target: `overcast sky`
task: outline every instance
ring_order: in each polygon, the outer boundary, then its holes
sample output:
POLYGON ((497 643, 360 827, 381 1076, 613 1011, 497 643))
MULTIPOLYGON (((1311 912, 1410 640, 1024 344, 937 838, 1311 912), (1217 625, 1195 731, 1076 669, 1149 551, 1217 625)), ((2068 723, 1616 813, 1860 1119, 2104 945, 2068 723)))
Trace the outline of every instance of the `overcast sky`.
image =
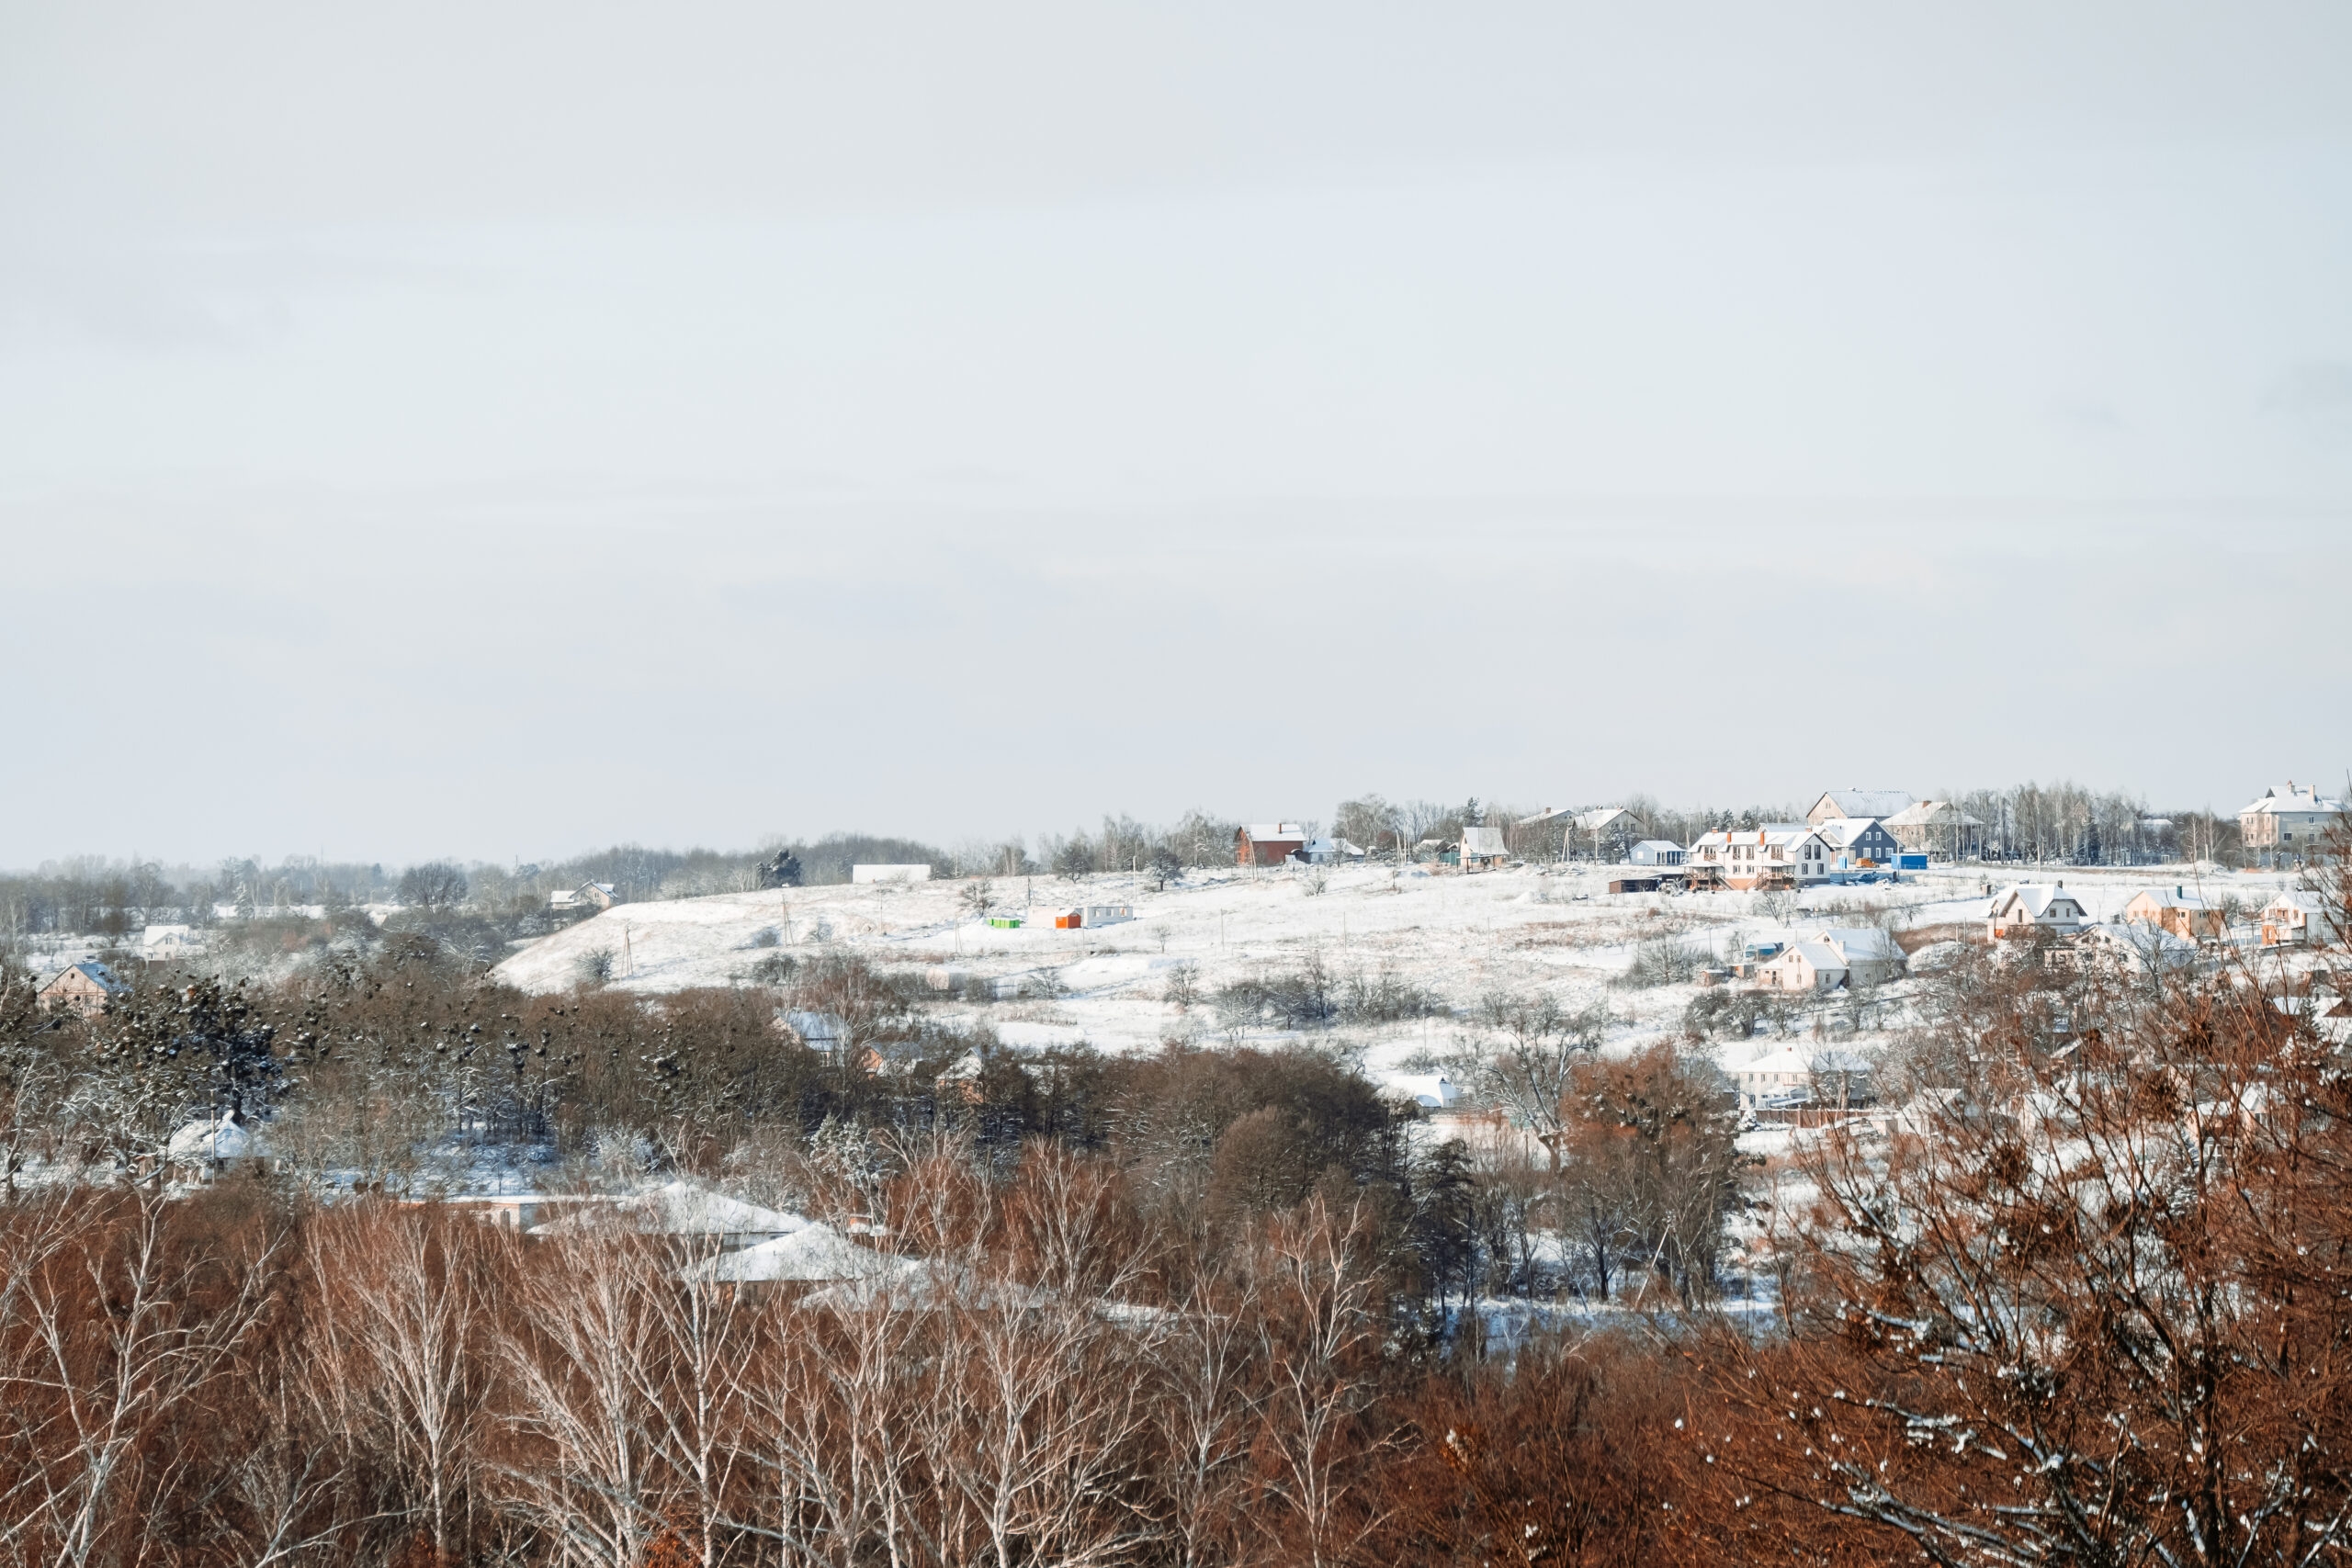
POLYGON ((735 845, 841 828, 955 838, 1067 829, 1107 812, 1324 816, 1348 793, 1590 803, 1638 789, 1683 804, 1793 799, 1841 784, 1932 791, 2057 775, 2225 809, 2289 775, 2341 784, 2352 758, 2352 663, 2344 654, 2352 496, 2352 7, 2316 5, 128 5, 0 2, 0 647, 16 716, 0 749, 0 866, 72 854, 549 858, 612 840, 735 845))

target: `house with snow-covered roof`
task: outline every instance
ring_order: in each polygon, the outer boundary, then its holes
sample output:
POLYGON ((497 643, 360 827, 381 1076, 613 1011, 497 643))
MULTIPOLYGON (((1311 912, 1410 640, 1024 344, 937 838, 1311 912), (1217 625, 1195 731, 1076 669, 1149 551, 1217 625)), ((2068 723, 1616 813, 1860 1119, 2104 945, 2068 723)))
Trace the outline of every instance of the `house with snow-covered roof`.
POLYGON ((2127 903, 2120 918, 2126 923, 2155 926, 2177 937, 2191 941, 2214 941, 2226 936, 2226 923, 2222 910, 2208 904, 2201 896, 2187 892, 2184 886, 2176 886, 2168 895, 2160 891, 2143 891, 2127 903))
POLYGON ((1683 863, 1685 852, 1682 847, 1669 840, 1645 840, 1634 845, 1630 852, 1630 860, 1634 864, 1661 866, 1676 866, 1683 863))
POLYGON ((2023 938, 2040 931, 2055 936, 2070 936, 2092 921, 2088 911, 2078 897, 2065 891, 2063 880, 2049 884, 2017 884, 1997 892, 1989 902, 1986 917, 1988 937, 1996 940, 2023 938))
POLYGON ((2264 947, 2300 945, 2329 940, 2344 920, 2342 909, 2332 910, 2324 896, 2310 890, 2286 890, 2278 895, 2259 911, 2260 942, 2264 947))
POLYGON ((1238 866, 1277 866, 1303 849, 1310 838, 1302 823, 1279 822, 1247 824, 1237 829, 1235 841, 1235 862, 1238 866))
POLYGON ((1821 836, 1805 824, 1769 824, 1758 829, 1713 831, 1702 836, 1685 852, 1684 867, 1704 871, 1732 890, 1787 887, 1821 880, 1829 874, 1831 852, 1821 836))
POLYGON ((1815 825, 1815 829, 1832 852, 1832 869, 1842 870, 1892 866, 1902 846, 1879 819, 1867 818, 1840 818, 1828 819, 1815 825))
POLYGON ((2341 799, 2321 795, 2313 786, 2298 786, 2290 779, 2283 789, 2273 787, 2239 812, 2242 845, 2247 850, 2274 857, 2282 854, 2305 858, 2314 852, 2342 818, 2346 808, 2341 799))
POLYGON ((1459 847, 1459 863, 1464 870, 1498 866, 1508 862, 1510 852, 1501 828, 1480 825, 1464 827, 1459 847))
POLYGON ((1982 852, 1983 823, 1950 801, 1928 800, 1917 803, 1882 819, 1884 827, 1905 852, 1951 860, 1973 859, 1982 852))
POLYGON ((1878 819, 1891 818, 1915 804, 1914 797, 1903 791, 1848 788, 1825 792, 1806 813, 1806 821, 1814 827, 1834 819, 1858 818, 1878 819))
POLYGON ((130 987, 113 975, 107 964, 93 958, 72 963, 41 987, 37 998, 44 1008, 69 1010, 85 1018, 100 1012, 112 998, 128 993, 130 987))
POLYGON ((1746 1101, 1801 1101, 1817 1099, 1848 1103, 1868 1098, 1871 1059, 1859 1052, 1792 1044, 1759 1056, 1729 1071, 1738 1093, 1746 1101))

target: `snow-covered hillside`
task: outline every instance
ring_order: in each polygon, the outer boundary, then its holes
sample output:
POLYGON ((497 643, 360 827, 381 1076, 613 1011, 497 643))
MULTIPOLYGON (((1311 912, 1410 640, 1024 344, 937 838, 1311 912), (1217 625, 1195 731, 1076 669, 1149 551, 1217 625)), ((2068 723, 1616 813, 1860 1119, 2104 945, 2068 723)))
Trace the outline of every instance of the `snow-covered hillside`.
MULTIPOLYGON (((534 992, 578 985, 589 954, 608 953, 613 987, 648 992, 750 983, 763 958, 851 949, 888 968, 926 971, 949 1014, 987 1019, 1008 1044, 1035 1045, 1086 1040, 1105 1050, 1146 1049, 1170 1036, 1220 1039, 1211 1010, 1179 1010, 1166 999, 1173 971, 1185 964, 1203 997, 1236 980, 1288 974, 1317 959, 1336 977, 1392 976, 1465 1015, 1488 992, 1548 993, 1574 1008, 1604 1001, 1615 1018, 1610 1043, 1629 1045, 1672 1032, 1693 990, 1688 984, 1634 990, 1614 986, 1641 942, 1668 938, 1718 954, 1810 919, 1846 924, 1885 918, 1905 928, 1979 920, 1985 883, 2012 877, 1973 865, 1909 875, 1898 886, 1813 888, 1798 895, 1609 895, 1606 885, 1625 868, 1513 869, 1470 874, 1376 867, 1194 872, 1162 892, 1132 876, 997 881, 998 907, 1026 908, 1029 922, 1016 931, 990 927, 965 908, 966 882, 825 886, 620 906, 513 954, 497 970, 502 978, 534 992), (1131 903, 1133 921, 1091 929, 1052 930, 1052 909, 1080 903, 1131 903), (961 998, 982 987, 1012 999, 977 1004, 961 998)), ((2198 882, 2186 868, 2095 869, 2049 868, 2106 919, 2141 891, 2198 882)), ((1443 1017, 1339 1032, 1377 1068, 1449 1043, 1458 1021, 1443 1017)), ((2221 872, 2204 878, 2206 893, 2259 905, 2289 879, 2221 872)), ((1725 1048, 1726 1066, 1774 1046, 1762 1039, 1725 1048)))

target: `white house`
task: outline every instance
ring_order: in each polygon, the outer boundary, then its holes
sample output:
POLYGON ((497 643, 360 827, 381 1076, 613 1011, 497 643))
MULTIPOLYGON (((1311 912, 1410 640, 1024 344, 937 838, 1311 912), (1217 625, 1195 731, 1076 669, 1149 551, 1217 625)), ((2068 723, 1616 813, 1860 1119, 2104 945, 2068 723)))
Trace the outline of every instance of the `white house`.
POLYGON ((1759 979, 1770 988, 1810 993, 1835 989, 1846 984, 1850 973, 1842 954, 1830 943, 1815 940, 1802 940, 1791 943, 1756 970, 1759 979))
POLYGON ((1826 791, 1806 813, 1806 823, 1815 826, 1839 818, 1860 818, 1882 819, 1891 818, 1915 805, 1914 797, 1902 791, 1849 789, 1826 791))
POLYGON ((1634 844, 1630 852, 1631 862, 1635 864, 1659 866, 1679 866, 1684 863, 1685 850, 1669 840, 1647 840, 1634 844))
POLYGON ((1815 825, 1815 830, 1832 852, 1831 868, 1840 870, 1893 865, 1902 845, 1879 819, 1864 818, 1842 818, 1829 819, 1815 825))
POLYGON ((1509 859, 1509 850, 1501 829, 1488 826, 1464 826, 1460 842, 1459 862, 1464 869, 1501 865, 1509 859))
POLYGON ((168 962, 201 952, 204 945, 202 936, 187 924, 149 924, 143 928, 141 948, 142 957, 152 962, 168 962))
POLYGON ((1866 1098, 1871 1064, 1869 1057, 1854 1051, 1792 1045, 1756 1058, 1729 1074, 1744 1100, 1786 1100, 1819 1097, 1831 1100, 1866 1098))
POLYGON ((1743 890, 1817 881, 1828 875, 1831 852, 1820 836, 1804 824, 1770 824, 1759 829, 1709 832, 1692 844, 1684 858, 1685 867, 1706 867, 1718 873, 1728 888, 1743 890))
POLYGON ((1125 904, 1092 904, 1083 906, 1081 911, 1081 922, 1086 928, 1131 921, 1135 919, 1133 906, 1125 904))
POLYGON ((2295 785, 2290 779, 2282 791, 2273 787, 2239 812, 2243 845, 2246 850, 2304 856, 2315 850, 2346 810, 2343 801, 2319 795, 2314 787, 2295 785))
POLYGON ((2334 926, 2343 921, 2340 910, 2333 922, 2327 899, 2316 892, 2290 889, 2280 893, 2258 912, 2262 944, 2266 947, 2304 944, 2331 938, 2334 926))
POLYGON ((1971 859, 1981 853, 1983 823, 1951 802, 1929 800, 1917 803, 1883 819, 1884 826, 1904 851, 1953 860, 1971 859))
POLYGON ((1907 971, 1907 957, 1891 934, 1875 927, 1849 928, 1833 926, 1815 928, 1805 933, 1806 940, 1828 944, 1849 972, 1853 983, 1876 984, 1901 977, 1907 971))
POLYGON ((2027 936, 2037 930, 2062 936, 2072 935, 2090 921, 2089 914, 2080 901, 2064 890, 2063 880, 2051 884, 2018 884, 1996 893, 1990 902, 1986 915, 1988 937, 1995 939, 2027 936))

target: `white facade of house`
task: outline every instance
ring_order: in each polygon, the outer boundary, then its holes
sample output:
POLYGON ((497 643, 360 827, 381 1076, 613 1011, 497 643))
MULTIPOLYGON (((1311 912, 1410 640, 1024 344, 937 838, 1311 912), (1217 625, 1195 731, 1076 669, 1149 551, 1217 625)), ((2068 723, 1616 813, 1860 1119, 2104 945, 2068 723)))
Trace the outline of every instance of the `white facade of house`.
POLYGON ((1472 826, 1464 828, 1459 851, 1460 863, 1464 867, 1501 864, 1509 859, 1509 850, 1501 829, 1488 826, 1472 826))
POLYGON ((2328 902, 2318 893, 2301 890, 2290 890, 2280 893, 2259 911, 2260 941, 2267 947, 2306 944, 2315 940, 2327 940, 2332 934, 2328 902))
POLYGON ((2065 891, 2062 881, 2052 884, 2017 884, 1996 894, 1990 902, 1986 915, 1988 937, 1996 939, 2026 935, 2036 929, 2062 936, 2073 934, 2092 921, 2088 911, 2077 898, 2065 891))
POLYGON ((1871 1059, 1854 1051, 1792 1045, 1758 1057, 1729 1073, 1741 1097, 1752 1101, 1807 1096, 1821 1089, 1834 1099, 1841 1086, 1851 1098, 1867 1094, 1871 1059))
POLYGON ((1636 843, 1630 852, 1631 862, 1635 864, 1657 866, 1678 866, 1683 863, 1686 852, 1679 846, 1668 840, 1650 840, 1636 843))
POLYGON ((1818 834, 1804 824, 1771 824, 1760 829, 1710 832, 1702 836, 1685 852, 1685 867, 1709 867, 1720 873, 1727 887, 1743 891, 1775 882, 1800 884, 1820 880, 1829 874, 1831 852, 1818 834))

